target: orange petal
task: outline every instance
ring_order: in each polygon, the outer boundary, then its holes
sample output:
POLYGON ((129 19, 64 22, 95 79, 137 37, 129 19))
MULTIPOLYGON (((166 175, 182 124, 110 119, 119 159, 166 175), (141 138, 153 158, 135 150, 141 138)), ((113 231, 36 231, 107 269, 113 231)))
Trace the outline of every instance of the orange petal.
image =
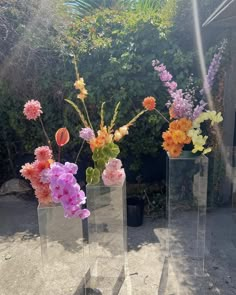
POLYGON ((55 139, 57 143, 57 145, 61 147, 62 146, 63 146, 68 143, 70 139, 70 135, 67 129, 68 128, 62 128, 58 129, 58 130, 55 135, 55 139))

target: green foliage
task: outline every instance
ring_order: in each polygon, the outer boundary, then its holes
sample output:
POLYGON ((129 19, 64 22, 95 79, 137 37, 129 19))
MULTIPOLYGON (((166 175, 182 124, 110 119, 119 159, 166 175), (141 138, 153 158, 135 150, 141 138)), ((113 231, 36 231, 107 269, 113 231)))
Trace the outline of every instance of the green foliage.
MULTIPOLYGON (((114 105, 121 101, 120 110, 117 120, 121 126, 141 110, 141 104, 144 97, 151 95, 157 97, 157 107, 161 112, 166 112, 165 104, 170 97, 151 67, 151 60, 157 58, 166 64, 181 88, 186 87, 188 77, 196 64, 193 42, 187 42, 188 37, 193 39, 191 6, 188 0, 177 0, 177 11, 175 0, 161 1, 144 0, 126 1, 119 1, 122 5, 116 6, 117 1, 82 1, 87 4, 95 4, 86 17, 75 20, 63 12, 61 1, 15 0, 3 0, 0 4, 1 37, 0 48, 0 111, 1 143, 0 147, 1 179, 10 177, 18 170, 17 159, 22 159, 25 154, 31 154, 38 145, 45 144, 38 122, 30 122, 25 119, 22 113, 24 103, 29 99, 39 99, 43 108, 43 119, 51 140, 58 128, 64 126, 70 130, 71 140, 64 150, 64 158, 74 161, 81 143, 78 134, 82 126, 80 119, 71 107, 65 102, 64 98, 73 98, 76 94, 73 88, 75 76, 70 54, 75 53, 79 58, 80 73, 84 77, 88 87, 88 110, 97 128, 100 123, 100 109, 102 100, 106 102, 106 110, 103 121, 111 120, 114 105), (175 22, 171 21, 175 15, 175 22)), ((167 128, 164 121, 154 113, 146 113, 134 126, 129 128, 129 133, 120 144, 121 156, 124 160, 130 158, 130 167, 139 173, 143 155, 155 155, 161 148, 161 131, 167 128)), ((201 6, 207 11, 205 3, 210 1, 201 0, 201 6)), ((97 164, 100 169, 104 163, 99 160, 97 164)), ((91 154, 88 147, 83 154, 91 154)), ((93 172, 92 177, 97 177, 98 172, 93 172)))
MULTIPOLYGON (((151 95, 157 97, 157 108, 163 112, 167 112, 165 105, 169 98, 167 91, 159 80, 151 65, 153 59, 158 58, 166 64, 178 82, 179 86, 185 88, 189 76, 192 71, 193 52, 184 52, 169 39, 164 38, 169 32, 164 21, 164 25, 159 15, 154 13, 150 15, 138 14, 133 11, 102 10, 97 12, 93 15, 77 21, 71 28, 69 33, 70 51, 74 52, 79 60, 79 70, 81 75, 85 80, 89 94, 86 104, 92 113, 92 121, 97 123, 93 126, 100 126, 98 115, 100 111, 101 102, 106 101, 105 122, 111 117, 113 105, 121 101, 118 119, 119 127, 127 123, 128 119, 133 117, 141 111, 143 98, 151 95)), ((129 135, 124 138, 120 144, 122 159, 132 156, 130 168, 137 171, 141 166, 142 155, 154 155, 161 149, 161 131, 165 129, 166 124, 157 114, 148 112, 129 129, 129 135)))
POLYGON ((99 169, 95 168, 93 169, 92 167, 88 167, 86 171, 86 181, 88 184, 92 184, 94 185, 99 183, 101 174, 100 173, 99 169))
POLYGON ((115 158, 119 155, 120 151, 119 147, 115 144, 113 143, 108 143, 110 144, 106 144, 103 148, 95 148, 92 158, 94 162, 96 168, 98 168, 101 173, 104 170, 105 166, 105 165, 109 160, 111 158, 115 158))

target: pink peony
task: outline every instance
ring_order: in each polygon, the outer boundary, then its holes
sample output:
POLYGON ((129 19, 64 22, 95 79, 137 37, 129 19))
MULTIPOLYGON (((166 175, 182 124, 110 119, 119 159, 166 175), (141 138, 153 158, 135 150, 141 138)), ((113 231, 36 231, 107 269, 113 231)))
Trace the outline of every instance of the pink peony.
POLYGON ((35 155, 37 160, 40 161, 46 161, 52 158, 52 153, 51 149, 47 146, 42 146, 37 148, 36 148, 34 152, 35 155))
POLYGON ((41 105, 39 101, 35 100, 30 100, 24 105, 24 109, 23 112, 27 119, 30 120, 35 120, 43 113, 41 109, 41 105))

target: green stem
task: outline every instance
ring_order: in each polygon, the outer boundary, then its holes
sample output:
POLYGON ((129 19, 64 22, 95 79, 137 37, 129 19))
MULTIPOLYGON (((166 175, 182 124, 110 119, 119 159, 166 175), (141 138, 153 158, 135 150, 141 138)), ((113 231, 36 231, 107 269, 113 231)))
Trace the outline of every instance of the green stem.
POLYGON ((51 142, 48 136, 46 131, 42 120, 40 116, 39 118, 39 122, 40 121, 43 132, 46 138, 48 144, 51 150, 52 150, 51 142))
POLYGON ((166 119, 164 115, 159 111, 155 108, 155 110, 167 123, 171 123, 167 120, 169 119, 166 119))
POLYGON ((85 141, 86 140, 84 140, 81 145, 78 153, 76 157, 75 164, 76 164, 79 158, 81 152, 83 148, 85 141))
POLYGON ((90 120, 86 105, 83 99, 82 102, 84 107, 88 122, 90 126, 90 128, 94 130, 90 120))

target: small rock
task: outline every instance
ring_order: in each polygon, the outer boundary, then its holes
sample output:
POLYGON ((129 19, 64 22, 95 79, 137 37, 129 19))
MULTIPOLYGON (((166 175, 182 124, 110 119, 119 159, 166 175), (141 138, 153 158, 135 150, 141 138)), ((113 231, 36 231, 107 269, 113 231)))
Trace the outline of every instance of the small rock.
POLYGON ((20 194, 27 193, 31 191, 32 191, 32 189, 29 184, 25 181, 21 179, 17 179, 15 178, 10 180, 9 180, 2 184, 2 185, 0 188, 0 197, 1 195, 16 194, 20 194))
POLYGON ((9 254, 5 255, 5 260, 9 260, 13 257, 9 254))

